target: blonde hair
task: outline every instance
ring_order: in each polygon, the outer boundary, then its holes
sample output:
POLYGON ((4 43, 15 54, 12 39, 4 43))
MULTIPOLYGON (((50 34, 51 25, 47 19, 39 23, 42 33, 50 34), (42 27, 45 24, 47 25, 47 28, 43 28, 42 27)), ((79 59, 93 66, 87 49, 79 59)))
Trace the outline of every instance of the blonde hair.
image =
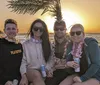
POLYGON ((76 24, 72 25, 72 26, 70 30, 70 31, 74 28, 81 28, 84 33, 84 29, 83 25, 79 24, 76 24))

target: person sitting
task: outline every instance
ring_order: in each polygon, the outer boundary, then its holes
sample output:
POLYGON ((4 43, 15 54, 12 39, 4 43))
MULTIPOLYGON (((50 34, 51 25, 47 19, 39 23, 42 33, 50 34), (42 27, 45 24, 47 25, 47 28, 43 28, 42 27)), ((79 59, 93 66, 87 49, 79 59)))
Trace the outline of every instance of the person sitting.
POLYGON ((100 49, 98 45, 98 43, 96 39, 92 38, 85 37, 84 27, 80 24, 76 24, 72 26, 70 32, 71 42, 68 44, 66 57, 67 59, 67 65, 69 68, 68 67, 67 71, 70 75, 63 80, 59 85, 100 85, 100 49))
POLYGON ((55 21, 54 26, 54 40, 53 44, 54 54, 54 62, 55 60, 54 68, 52 68, 53 70, 53 72, 51 76, 47 76, 47 77, 45 81, 46 85, 57 85, 64 79, 65 79, 68 74, 67 75, 66 68, 66 55, 65 57, 66 53, 67 47, 66 49, 68 42, 69 44, 69 40, 70 40, 66 33, 66 29, 67 31, 66 26, 66 25, 65 21, 61 20, 59 21, 55 21))
POLYGON ((49 70, 50 70, 53 65, 53 54, 51 46, 49 39, 49 36, 46 24, 45 23, 45 22, 40 19, 36 19, 36 20, 32 22, 31 26, 29 31, 30 39, 26 40, 23 44, 23 57, 21 65, 20 70, 22 77, 20 84, 21 85, 28 85, 28 81, 31 82, 32 85, 45 85, 44 80, 43 76, 44 77, 46 77, 46 75, 42 75, 41 70, 41 66, 43 66, 43 64, 46 69, 46 72, 48 76, 48 71, 50 74, 49 70))
POLYGON ((19 83, 19 82, 21 78, 20 71, 20 67, 22 59, 23 53, 22 44, 15 38, 18 32, 17 23, 15 20, 11 19, 7 19, 6 21, 5 19, 4 30, 4 31, 6 35, 6 37, 2 38, 0 38, 0 85, 13 85, 15 81, 16 85, 19 83))

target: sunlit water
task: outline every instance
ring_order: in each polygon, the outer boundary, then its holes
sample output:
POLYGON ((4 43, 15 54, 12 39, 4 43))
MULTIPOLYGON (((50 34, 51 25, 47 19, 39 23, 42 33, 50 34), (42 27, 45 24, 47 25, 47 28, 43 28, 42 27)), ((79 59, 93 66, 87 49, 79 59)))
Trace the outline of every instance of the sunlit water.
MULTIPOLYGON (((93 34, 86 34, 86 37, 92 37, 96 39, 97 39, 97 40, 100 44, 100 34, 99 33, 97 34, 91 33, 93 34)), ((27 39, 28 39, 27 35, 25 34, 21 34, 17 35, 17 37, 22 43, 27 39)), ((53 41, 54 40, 53 36, 55 35, 53 34, 48 35, 50 36, 50 41, 53 41)))

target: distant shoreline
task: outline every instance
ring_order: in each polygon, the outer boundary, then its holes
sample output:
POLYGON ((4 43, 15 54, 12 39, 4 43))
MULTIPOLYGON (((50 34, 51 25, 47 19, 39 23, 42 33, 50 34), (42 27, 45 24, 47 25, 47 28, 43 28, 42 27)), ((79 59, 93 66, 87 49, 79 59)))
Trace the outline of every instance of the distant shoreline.
MULTIPOLYGON (((28 33, 26 33, 18 33, 18 35, 24 35, 28 33)), ((100 33, 85 33, 88 34, 100 34, 100 33)), ((48 33, 51 34, 55 34, 53 33, 48 33)))

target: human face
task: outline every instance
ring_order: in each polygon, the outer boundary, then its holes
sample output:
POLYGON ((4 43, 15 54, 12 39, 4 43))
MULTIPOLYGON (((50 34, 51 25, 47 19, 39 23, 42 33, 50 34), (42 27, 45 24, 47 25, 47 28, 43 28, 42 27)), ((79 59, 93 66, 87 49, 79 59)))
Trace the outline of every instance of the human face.
POLYGON ((18 31, 17 26, 15 24, 9 23, 7 24, 6 25, 4 31, 8 38, 11 39, 15 38, 16 34, 17 36, 18 31))
POLYGON ((62 26, 58 25, 60 26, 56 26, 56 28, 54 28, 55 35, 59 38, 63 38, 66 34, 66 28, 63 27, 65 26, 60 25, 62 26))
POLYGON ((84 37, 84 33, 82 29, 78 27, 74 28, 72 28, 70 33, 71 39, 72 41, 78 43, 82 41, 83 41, 84 37))
POLYGON ((42 24, 40 22, 36 22, 38 23, 35 23, 32 29, 32 31, 34 34, 34 38, 40 38, 40 37, 43 33, 44 28, 42 24))

